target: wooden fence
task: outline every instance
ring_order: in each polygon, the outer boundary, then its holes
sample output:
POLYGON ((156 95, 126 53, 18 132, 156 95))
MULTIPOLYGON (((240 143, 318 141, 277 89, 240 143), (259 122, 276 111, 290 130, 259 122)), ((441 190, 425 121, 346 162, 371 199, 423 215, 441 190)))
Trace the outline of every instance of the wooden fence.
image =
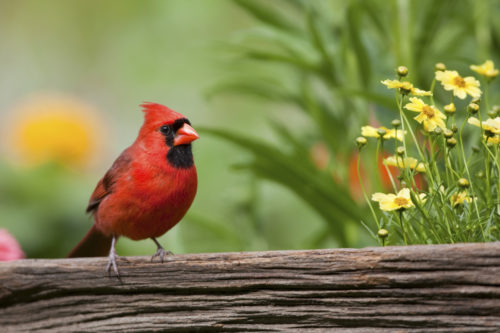
POLYGON ((122 277, 121 281, 105 272, 106 258, 24 260, 0 263, 0 332, 65 332, 152 331, 156 330, 176 332, 197 331, 229 332, 240 331, 359 332, 395 331, 400 332, 500 332, 500 243, 469 244, 299 251, 194 254, 169 256, 164 263, 151 263, 148 257, 127 257, 119 261, 122 277))

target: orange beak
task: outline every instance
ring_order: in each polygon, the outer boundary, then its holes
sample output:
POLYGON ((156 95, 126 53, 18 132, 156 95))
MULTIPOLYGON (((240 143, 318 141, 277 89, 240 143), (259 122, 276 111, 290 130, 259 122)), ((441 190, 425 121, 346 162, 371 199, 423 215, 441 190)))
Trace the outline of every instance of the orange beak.
POLYGON ((174 138, 174 146, 182 145, 184 144, 188 144, 195 140, 199 138, 199 136, 195 130, 189 125, 189 124, 185 123, 184 124, 180 129, 178 129, 174 138))

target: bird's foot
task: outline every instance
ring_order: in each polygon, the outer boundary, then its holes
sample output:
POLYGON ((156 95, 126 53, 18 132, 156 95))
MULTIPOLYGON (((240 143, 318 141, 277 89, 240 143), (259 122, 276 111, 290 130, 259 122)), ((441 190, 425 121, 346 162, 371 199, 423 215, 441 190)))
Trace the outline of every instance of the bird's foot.
POLYGON ((120 276, 120 275, 116 262, 116 260, 118 257, 116 253, 115 246, 115 237, 113 237, 112 243, 108 258, 108 262, 106 268, 106 270, 110 276, 111 274, 111 266, 117 278, 121 281, 120 276))
POLYGON ((159 257, 162 263, 164 262, 164 257, 169 255, 173 255, 173 253, 172 252, 167 250, 167 251, 162 247, 158 247, 158 248, 156 252, 151 258, 151 263, 157 257, 159 257))
POLYGON ((151 257, 151 263, 157 257, 159 257, 162 263, 164 262, 164 257, 169 255, 173 255, 174 254, 170 251, 164 249, 161 245, 155 238, 151 238, 155 243, 157 246, 157 250, 155 254, 151 257))

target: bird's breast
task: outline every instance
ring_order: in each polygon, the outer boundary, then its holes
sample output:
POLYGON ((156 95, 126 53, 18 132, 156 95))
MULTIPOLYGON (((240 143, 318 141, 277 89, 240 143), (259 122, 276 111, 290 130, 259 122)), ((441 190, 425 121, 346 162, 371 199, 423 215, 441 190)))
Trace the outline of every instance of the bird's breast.
POLYGON ((168 165, 157 165, 149 163, 133 163, 130 174, 119 179, 115 185, 115 190, 101 204, 97 213, 99 222, 106 230, 108 234, 123 235, 135 240, 161 236, 183 218, 193 201, 196 193, 197 185, 197 175, 194 165, 190 168, 175 168, 168 165))

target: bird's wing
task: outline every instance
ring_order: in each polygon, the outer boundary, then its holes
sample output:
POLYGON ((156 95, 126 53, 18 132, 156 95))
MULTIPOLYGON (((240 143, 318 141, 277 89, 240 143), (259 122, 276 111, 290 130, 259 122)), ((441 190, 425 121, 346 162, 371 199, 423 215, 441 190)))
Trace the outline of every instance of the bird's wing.
POLYGON ((115 161, 111 167, 104 176, 98 183, 95 189, 90 198, 86 211, 88 213, 95 213, 97 210, 101 201, 108 195, 112 192, 112 188, 118 176, 128 169, 132 160, 128 151, 129 150, 125 150, 115 161))

